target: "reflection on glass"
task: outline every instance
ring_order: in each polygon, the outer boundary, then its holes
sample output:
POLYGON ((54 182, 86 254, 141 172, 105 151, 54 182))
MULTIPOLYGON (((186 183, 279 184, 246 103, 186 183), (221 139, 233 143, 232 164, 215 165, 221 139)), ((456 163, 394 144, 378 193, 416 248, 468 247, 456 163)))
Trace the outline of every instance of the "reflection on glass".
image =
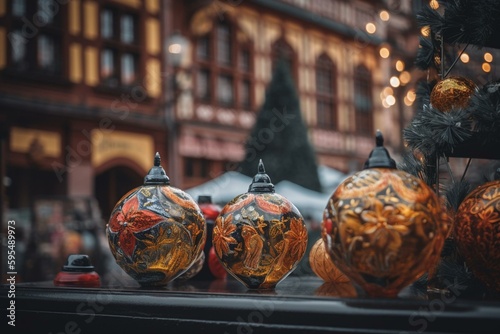
POLYGON ((230 30, 228 26, 224 24, 217 25, 217 59, 218 63, 228 65, 226 64, 231 64, 231 59, 230 36, 230 30))
POLYGON ((26 54, 26 44, 24 39, 20 30, 16 30, 12 32, 10 38, 9 36, 11 47, 11 54, 12 60, 14 64, 20 64, 25 60, 26 54))
POLYGON ((125 43, 130 43, 134 42, 134 19, 132 15, 123 15, 121 18, 120 27, 121 37, 121 41, 125 43))
POLYGON ((26 4, 25 0, 13 0, 12 5, 12 15, 16 17, 21 17, 25 15, 26 11, 26 4))
POLYGON ((209 99, 209 71, 207 70, 200 70, 198 73, 196 87, 196 93, 198 98, 205 101, 209 99))
POLYGON ((113 50, 109 49, 103 49, 101 53, 101 76, 104 80, 105 79, 112 77, 114 73, 115 69, 113 50))
POLYGON ((101 13, 101 37, 104 38, 112 38, 113 36, 113 15, 112 11, 108 9, 104 9, 101 13))
POLYGON ((56 4, 54 0, 38 0, 38 10, 36 14, 35 14, 39 22, 39 23, 48 24, 53 22, 53 18, 57 12, 58 8, 59 8, 57 4, 56 4))
POLYGON ((55 47, 53 38, 49 36, 45 35, 41 35, 38 39, 38 52, 37 54, 38 58, 37 63, 39 68, 44 69, 54 69, 55 65, 55 47))
POLYGON ((218 102, 222 105, 231 105, 233 102, 233 81, 231 77, 227 75, 220 75, 218 76, 217 85, 217 98, 218 102))
POLYGON ((127 85, 129 85, 133 83, 136 79, 135 63, 135 59, 133 55, 128 53, 122 55, 121 60, 121 80, 122 84, 127 85))

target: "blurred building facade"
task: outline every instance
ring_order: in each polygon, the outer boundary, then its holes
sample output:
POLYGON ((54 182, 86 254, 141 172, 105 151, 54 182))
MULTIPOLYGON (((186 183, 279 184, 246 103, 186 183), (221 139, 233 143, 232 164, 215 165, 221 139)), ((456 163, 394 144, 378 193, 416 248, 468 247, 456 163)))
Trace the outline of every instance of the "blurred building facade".
MULTIPOLYGON (((154 153, 159 152, 174 187, 188 188, 209 180, 234 167, 244 156, 243 146, 265 96, 266 86, 271 78, 274 61, 283 56, 290 65, 300 100, 303 117, 310 129, 310 139, 317 153, 318 163, 348 172, 360 169, 374 145, 374 131, 381 128, 387 148, 396 155, 402 150, 401 130, 412 116, 410 87, 418 79, 412 64, 418 44, 414 15, 421 7, 421 1, 273 0, 189 0, 70 0, 0 0, 0 113, 1 135, 0 168, 2 179, 0 196, 3 211, 17 214, 35 222, 40 210, 34 204, 37 199, 58 198, 86 198, 96 205, 103 219, 107 219, 114 204, 129 190, 142 184, 144 176, 152 165, 154 153), (398 78, 398 84, 388 85, 392 77, 398 78)), ((65 221, 65 210, 52 206, 54 217, 48 219, 65 221)))
POLYGON ((182 60, 173 67, 175 98, 173 109, 175 115, 179 157, 177 169, 183 172, 183 186, 190 187, 205 181, 236 165, 244 158, 243 143, 264 100, 266 87, 271 79, 274 63, 279 56, 285 57, 290 65, 300 100, 303 117, 310 130, 310 139, 316 151, 318 163, 346 172, 360 169, 374 144, 375 129, 382 129, 388 147, 396 154, 402 149, 401 129, 411 117, 411 101, 404 102, 410 86, 418 79, 414 72, 413 61, 418 45, 418 30, 415 25, 415 12, 421 8, 420 2, 404 1, 303 1, 297 0, 257 1, 171 1, 171 32, 183 36, 185 45, 170 44, 169 51, 187 50, 182 60), (393 75, 399 82, 393 88, 388 84, 393 75))

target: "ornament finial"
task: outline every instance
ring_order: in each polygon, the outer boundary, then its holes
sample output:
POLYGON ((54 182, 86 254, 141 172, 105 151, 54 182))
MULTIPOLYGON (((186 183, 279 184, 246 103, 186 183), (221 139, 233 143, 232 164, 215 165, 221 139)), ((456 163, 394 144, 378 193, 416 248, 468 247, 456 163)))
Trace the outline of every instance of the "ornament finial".
POLYGON ((258 168, 258 172, 254 177, 252 182, 249 187, 249 192, 257 192, 261 193, 266 192, 275 192, 274 186, 271 181, 270 177, 266 174, 264 164, 261 158, 259 161, 258 168))
POLYGON ((377 128, 376 135, 376 146, 378 147, 382 147, 383 145, 384 139, 382 134, 380 130, 378 129, 377 128))
POLYGON ((376 146, 372 151, 369 156, 364 165, 363 169, 374 168, 388 168, 397 169, 396 164, 394 160, 390 156, 388 151, 383 145, 384 139, 383 141, 383 136, 380 130, 377 130, 375 138, 376 146))
POLYGON ((154 166, 159 167, 161 164, 161 158, 159 152, 156 152, 154 159, 154 166))
POLYGON ((262 159, 259 160, 258 169, 258 173, 263 174, 265 173, 265 169, 262 159))
POLYGON ((169 185, 170 183, 169 177, 166 174, 164 170, 161 166, 161 158, 159 152, 156 152, 154 159, 154 165, 147 174, 144 179, 144 185, 169 185))

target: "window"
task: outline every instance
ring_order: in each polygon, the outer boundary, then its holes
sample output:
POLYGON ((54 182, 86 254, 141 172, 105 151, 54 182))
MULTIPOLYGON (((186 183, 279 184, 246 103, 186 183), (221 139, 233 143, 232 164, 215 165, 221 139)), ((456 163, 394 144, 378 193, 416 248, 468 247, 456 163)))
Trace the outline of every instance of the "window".
POLYGON ((39 0, 35 1, 19 0, 15 0, 8 2, 10 6, 8 9, 11 15, 7 16, 6 24, 7 26, 9 46, 8 55, 9 71, 24 72, 31 77, 48 78, 46 77, 61 76, 63 67, 61 63, 61 48, 63 36, 64 36, 60 18, 62 10, 54 5, 54 0, 39 0), (36 18, 36 31, 26 24, 26 18, 36 18))
POLYGON ((138 44, 137 32, 138 28, 137 25, 138 19, 136 15, 127 11, 112 7, 106 7, 101 10, 100 17, 100 35, 102 40, 102 44, 100 62, 100 69, 101 81, 103 85, 112 88, 123 88, 132 86, 137 82, 139 74, 139 62, 140 48, 138 44))
POLYGON ((354 95, 355 117, 355 129, 358 134, 372 135, 373 128, 372 84, 371 73, 365 66, 359 65, 354 72, 354 95))
POLYGON ((316 73, 316 89, 317 121, 317 126, 328 129, 336 129, 337 125, 336 121, 337 117, 336 88, 336 69, 333 62, 331 60, 327 55, 323 54, 317 59, 315 71, 316 73))
POLYGON ((197 68, 195 81, 196 93, 196 98, 199 102, 206 103, 221 107, 228 107, 246 109, 251 109, 253 98, 252 47, 249 42, 242 42, 236 39, 236 26, 232 24, 227 18, 223 20, 217 20, 214 24, 214 28, 208 34, 198 37, 195 43, 195 53, 197 68))

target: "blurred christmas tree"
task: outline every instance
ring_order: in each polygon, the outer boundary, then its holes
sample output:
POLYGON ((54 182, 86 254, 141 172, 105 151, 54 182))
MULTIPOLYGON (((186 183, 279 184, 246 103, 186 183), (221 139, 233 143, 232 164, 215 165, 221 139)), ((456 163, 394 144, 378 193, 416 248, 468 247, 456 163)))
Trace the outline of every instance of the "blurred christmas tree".
POLYGON ((312 190, 321 191, 321 186, 318 174, 315 154, 312 146, 309 142, 307 128, 302 118, 298 96, 287 63, 280 59, 276 64, 271 81, 267 89, 264 103, 257 117, 256 122, 245 144, 246 153, 245 158, 240 164, 241 173, 253 177, 256 172, 259 159, 263 160, 267 173, 275 184, 283 180, 290 181, 312 190))
MULTIPOLYGON (((402 133, 408 149, 397 167, 421 178, 438 192, 445 200, 451 222, 463 199, 474 189, 465 177, 472 159, 487 159, 500 160, 500 81, 496 78, 485 80, 455 74, 456 64, 467 48, 496 50, 500 48, 500 40, 497 34, 500 29, 500 1, 492 0, 451 0, 447 1, 432 1, 416 16, 420 26, 426 33, 420 39, 420 46, 416 59, 416 66, 422 70, 428 71, 428 80, 419 83, 416 92, 417 96, 416 115, 402 133), (461 178, 455 178, 449 164, 449 157, 467 158, 468 162, 461 178), (446 183, 440 177, 440 171, 443 166, 449 177, 446 183), (432 73, 438 74, 432 79, 432 73)), ((430 282, 424 282, 428 285, 450 289, 449 284, 458 284, 467 287, 467 292, 476 296, 486 293, 484 287, 476 280, 457 250, 452 231, 445 245, 437 271, 430 282)), ((492 172, 498 167, 493 160, 492 172)))

